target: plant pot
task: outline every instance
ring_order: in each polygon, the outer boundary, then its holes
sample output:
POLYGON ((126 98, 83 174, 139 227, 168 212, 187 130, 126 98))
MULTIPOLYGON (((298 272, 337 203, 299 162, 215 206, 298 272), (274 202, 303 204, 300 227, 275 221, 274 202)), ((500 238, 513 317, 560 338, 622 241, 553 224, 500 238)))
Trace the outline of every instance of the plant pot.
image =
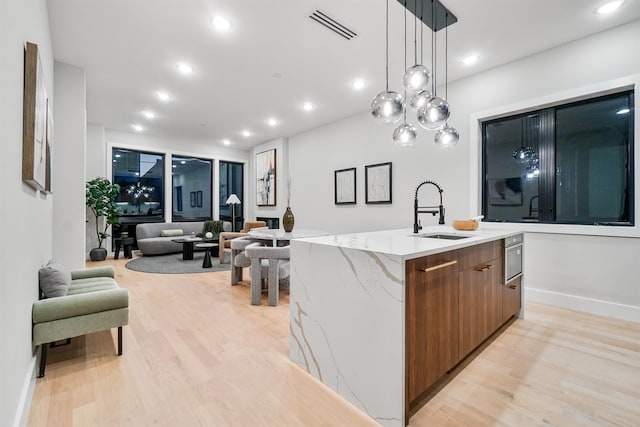
POLYGON ((283 227, 286 233, 287 232, 291 232, 294 226, 294 216, 290 208, 291 207, 287 207, 285 212, 283 216, 283 227))
POLYGON ((95 248, 90 251, 90 259, 93 261, 103 261, 106 259, 107 255, 107 250, 104 248, 95 248))

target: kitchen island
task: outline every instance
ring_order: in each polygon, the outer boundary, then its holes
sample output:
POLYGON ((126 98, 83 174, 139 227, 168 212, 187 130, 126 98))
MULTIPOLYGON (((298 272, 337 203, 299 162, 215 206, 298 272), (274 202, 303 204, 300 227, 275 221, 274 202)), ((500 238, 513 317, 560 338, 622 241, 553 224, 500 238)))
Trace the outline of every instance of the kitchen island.
POLYGON ((417 236, 410 230, 395 230, 327 236, 291 241, 290 311, 290 359, 384 426, 403 426, 428 388, 456 365, 513 315, 521 315, 521 277, 504 286, 504 240, 520 233, 503 230, 458 231, 446 226, 425 227, 417 236), (428 235, 440 235, 444 238, 433 238, 428 235))

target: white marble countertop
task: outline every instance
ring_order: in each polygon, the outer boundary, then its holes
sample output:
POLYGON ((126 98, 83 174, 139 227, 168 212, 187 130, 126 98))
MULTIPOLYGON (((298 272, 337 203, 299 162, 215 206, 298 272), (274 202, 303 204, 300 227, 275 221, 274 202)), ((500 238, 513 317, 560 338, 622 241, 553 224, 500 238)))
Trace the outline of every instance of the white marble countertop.
POLYGON ((465 231, 457 230, 450 226, 444 225, 440 226, 425 226, 418 234, 414 234, 412 229, 403 229, 333 235, 301 239, 304 241, 315 244, 368 251, 397 256, 404 260, 425 256, 496 240, 521 233, 520 231, 488 228, 483 229, 481 224, 476 231, 465 231), (453 240, 419 237, 429 234, 441 234, 467 236, 467 238, 453 240))

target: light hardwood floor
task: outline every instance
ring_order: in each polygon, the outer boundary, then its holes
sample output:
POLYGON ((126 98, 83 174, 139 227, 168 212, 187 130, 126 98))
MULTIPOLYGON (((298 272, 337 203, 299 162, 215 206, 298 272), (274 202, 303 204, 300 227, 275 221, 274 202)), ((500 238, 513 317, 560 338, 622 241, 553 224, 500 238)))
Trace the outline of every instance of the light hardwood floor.
MULTIPOLYGON (((229 286, 229 272, 182 275, 159 275, 134 272, 123 267, 128 260, 106 261, 116 267, 118 283, 130 290, 130 324, 124 328, 124 355, 116 357, 115 330, 75 338, 71 345, 50 350, 45 377, 37 380, 29 421, 29 426, 372 426, 378 425, 288 360, 288 294, 282 293, 278 307, 268 307, 264 296, 262 306, 251 306, 248 281, 236 287, 229 286)), ((475 358, 410 420, 410 426, 518 426, 541 425, 574 426, 640 426, 640 325, 538 304, 528 303, 526 319, 517 321, 475 358)))

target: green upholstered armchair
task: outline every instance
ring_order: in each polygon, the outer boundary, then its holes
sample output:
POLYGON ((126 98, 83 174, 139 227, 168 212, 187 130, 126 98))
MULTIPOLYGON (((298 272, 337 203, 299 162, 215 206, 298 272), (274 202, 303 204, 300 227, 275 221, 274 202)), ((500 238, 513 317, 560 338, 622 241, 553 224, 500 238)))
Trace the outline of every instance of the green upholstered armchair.
MULTIPOLYGON (((32 313, 33 331, 33 346, 41 346, 38 378, 44 376, 47 351, 48 345, 58 341, 117 327, 118 331, 118 355, 122 355, 122 326, 127 325, 129 312, 129 294, 127 289, 120 288, 115 280, 115 269, 111 266, 104 266, 70 272, 71 279, 66 295, 41 299, 33 303, 32 313)), ((43 276, 41 272, 40 279, 42 289, 43 276)))

